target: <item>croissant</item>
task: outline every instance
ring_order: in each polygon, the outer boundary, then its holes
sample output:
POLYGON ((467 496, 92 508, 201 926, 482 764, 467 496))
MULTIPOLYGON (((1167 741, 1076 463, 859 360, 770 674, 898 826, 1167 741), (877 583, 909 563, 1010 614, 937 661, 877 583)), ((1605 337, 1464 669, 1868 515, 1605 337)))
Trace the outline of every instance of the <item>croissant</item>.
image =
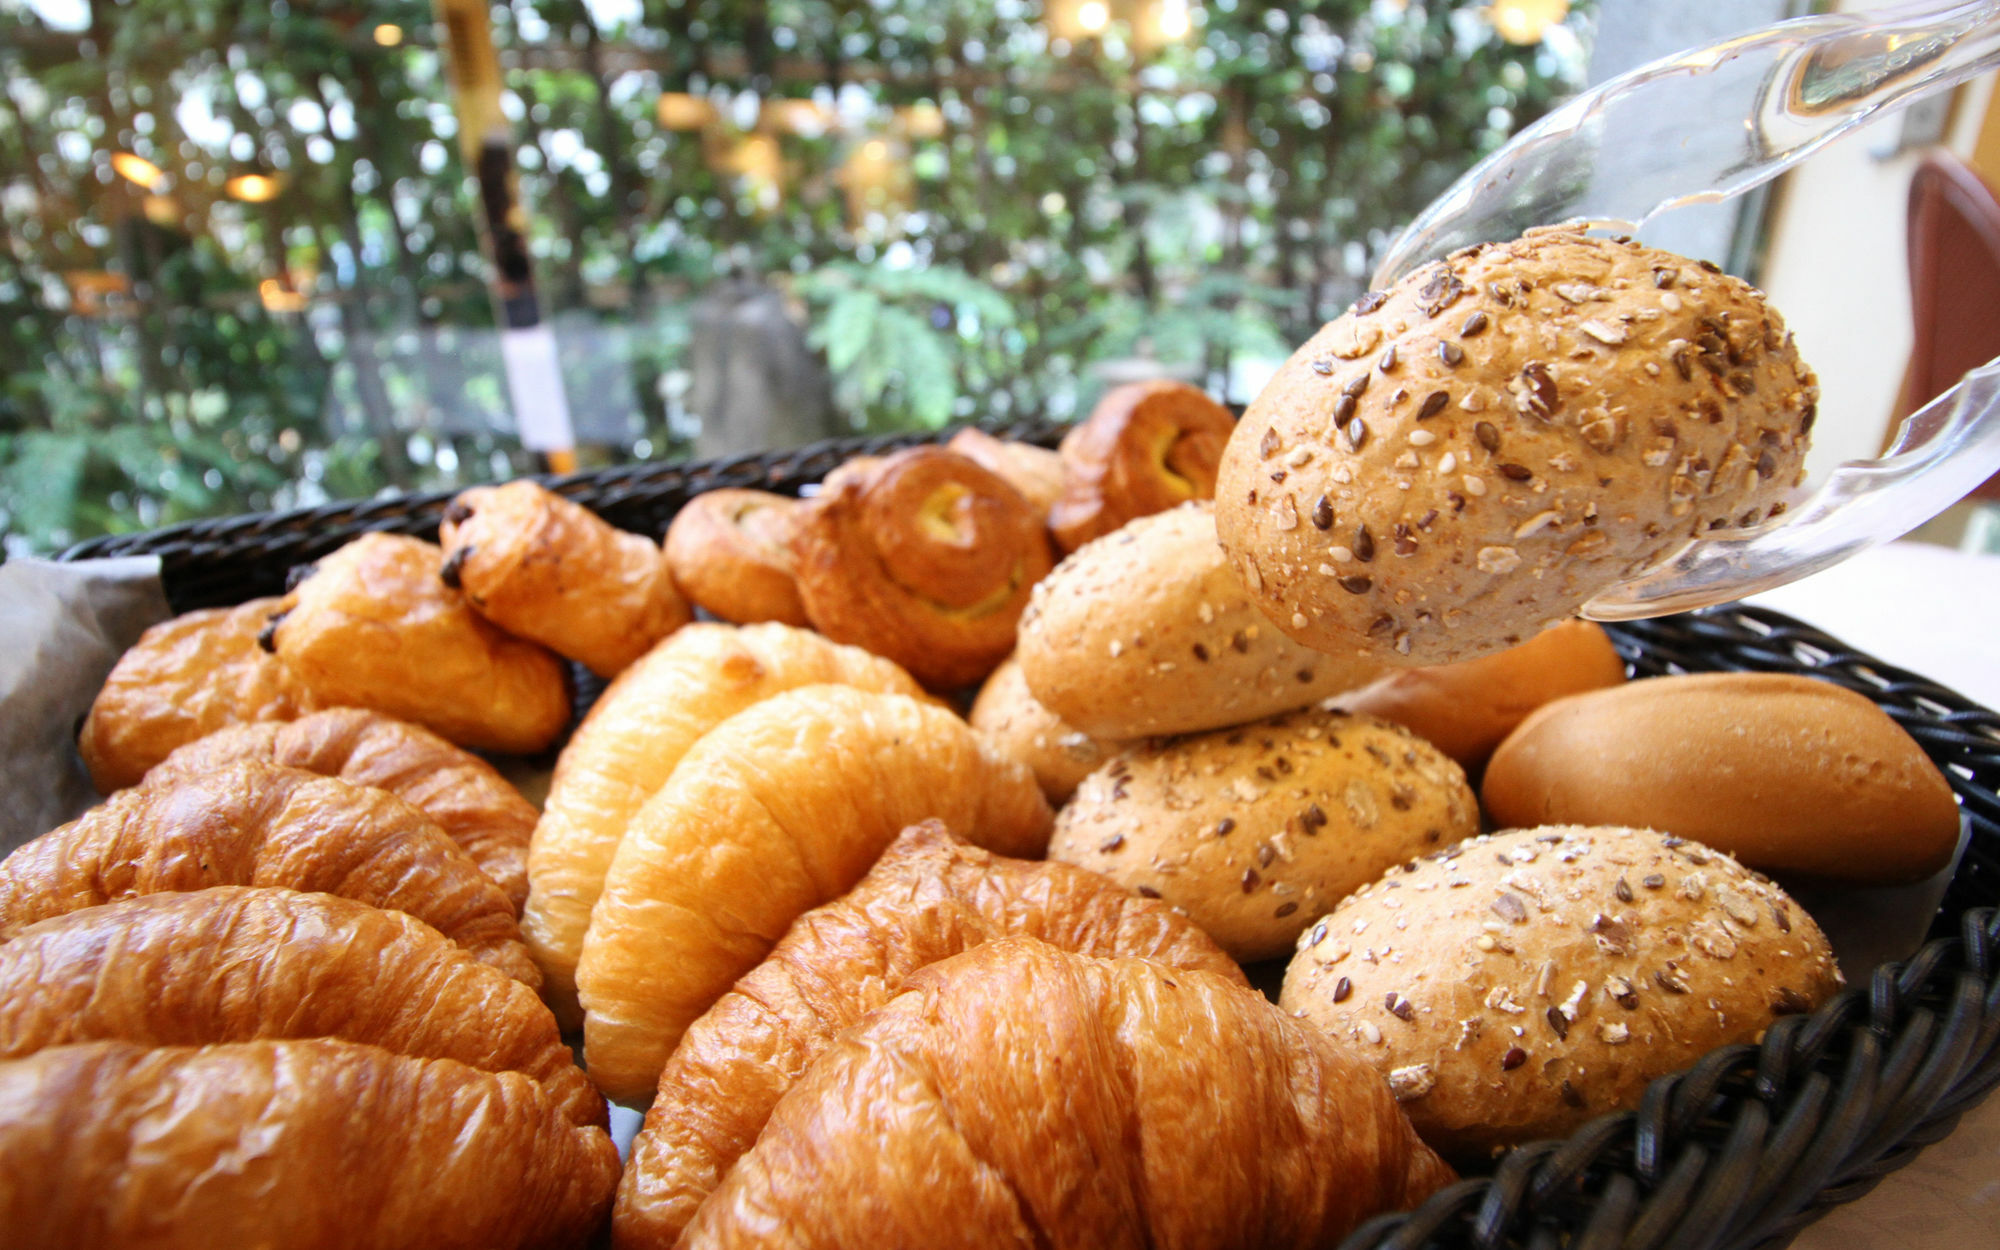
POLYGON ((446 1059, 411 1058, 368 1045, 316 1039, 156 1048, 115 1041, 55 1046, 0 1065, 0 1245, 48 1250, 207 1250, 211 1247, 283 1247, 287 1250, 491 1250, 585 1246, 611 1196, 619 1166, 615 1148, 603 1130, 572 1124, 541 1084, 516 1072, 489 1073, 446 1059))
POLYGON ((1221 456, 1236 423, 1229 411, 1196 387, 1177 381, 1151 381, 1123 385, 1106 393, 1085 421, 1066 434, 1059 448, 1065 469, 1064 489, 1048 520, 1061 549, 1067 553, 1136 519, 1172 508, 1191 499, 1212 499, 1221 456))
POLYGON ((284 724, 255 724, 225 728, 178 749, 145 777, 149 786, 207 773, 227 763, 247 759, 266 761, 386 791, 423 811, 461 847, 519 910, 527 895, 526 855, 538 812, 491 765, 420 727, 363 709, 330 709, 284 724))
POLYGON ((116 663, 91 708, 77 742, 98 792, 105 794, 135 784, 174 749, 225 726, 254 721, 287 721, 321 705, 283 664, 257 644, 278 599, 255 599, 235 608, 193 611, 152 627, 116 663))
POLYGON ((532 991, 472 958, 428 926, 406 915, 330 895, 251 887, 219 887, 187 893, 138 896, 31 924, 0 947, 0 1058, 16 1059, 48 1046, 115 1039, 155 1046, 322 1037, 371 1044, 412 1057, 450 1059, 487 1072, 517 1071, 538 1081, 573 1124, 606 1127, 606 1107, 562 1042, 553 1018, 532 991))
POLYGON ((445 557, 439 572, 447 586, 460 588, 477 612, 511 634, 540 643, 610 678, 692 617, 691 608, 678 592, 660 546, 645 537, 616 529, 583 507, 525 478, 497 487, 476 487, 460 493, 446 509, 439 534, 445 557))
POLYGON ((946 449, 969 458, 1005 480, 1024 496, 1045 520, 1063 490, 1064 472, 1061 456, 1056 452, 1027 443, 997 438, 974 427, 965 427, 944 444, 946 449))
POLYGON ((1241 971, 1206 935, 1166 904, 1127 892, 1093 874, 1063 865, 1001 858, 957 840, 940 822, 926 821, 903 832, 853 891, 802 916, 768 956, 690 1028, 668 1062, 620 1185, 612 1230, 618 1250, 671 1247, 702 1200, 754 1141, 776 1102, 841 1030, 890 1000, 914 971, 985 942, 1009 936, 1030 936, 1080 954, 1148 958, 1169 966, 1199 969, 1245 985, 1241 971))
POLYGON ((559 757, 544 809, 531 843, 528 867, 531 891, 522 922, 523 935, 545 978, 545 998, 568 1028, 582 1023, 575 1001, 575 969, 591 914, 615 851, 635 813, 665 782, 687 750, 710 729, 736 713, 776 693, 799 686, 831 682, 885 692, 919 694, 919 686, 891 662, 778 623, 743 628, 698 623, 681 630, 620 675, 597 701, 559 757))
POLYGON ((981 845, 1011 855, 1040 855, 1053 819, 1028 769, 996 755, 952 713, 899 694, 871 694, 841 686, 812 686, 776 695, 725 721, 689 750, 664 788, 640 811, 620 844, 591 919, 576 977, 585 1017, 585 1064, 598 1086, 614 1099, 645 1099, 684 1030, 768 953, 796 917, 854 886, 901 829, 935 816, 981 845))
POLYGON ((424 725, 460 746, 510 753, 531 753, 548 747, 569 721, 567 682, 561 663, 543 647, 509 636, 474 612, 461 593, 439 581, 440 548, 413 538, 372 532, 354 540, 323 559, 284 599, 265 638, 274 651, 323 705, 367 707, 424 725))
POLYGON ((680 1244, 685 1247, 834 1247, 1037 1246, 1057 1250, 1329 1247, 1373 1213, 1414 1205, 1455 1178, 1416 1136, 1383 1081, 1334 1042, 1229 979, 1137 959, 1096 959, 1015 937, 993 942, 919 972, 905 992, 839 1037, 778 1103, 761 1135, 696 1214, 680 1244))
POLYGON ((740 623, 775 621, 802 627, 810 623, 799 595, 793 542, 801 507, 798 500, 764 491, 722 489, 705 492, 687 503, 675 516, 665 537, 664 550, 678 587, 695 603, 723 620, 740 623))
POLYGON ((982 679, 1013 649, 1016 625, 1033 585, 1053 567, 1053 555, 1041 518, 1019 491, 973 461, 938 447, 924 445, 887 456, 869 470, 832 479, 808 507, 797 540, 800 592, 815 627, 829 636, 888 657, 934 688, 958 688, 982 679))
POLYGON ((466 949, 473 957, 536 989, 541 983, 506 897, 429 817, 391 794, 248 759, 195 776, 124 790, 83 816, 18 848, 0 863, 0 942, 38 921, 135 895, 192 891, 219 885, 259 885, 335 894, 416 917, 466 949))

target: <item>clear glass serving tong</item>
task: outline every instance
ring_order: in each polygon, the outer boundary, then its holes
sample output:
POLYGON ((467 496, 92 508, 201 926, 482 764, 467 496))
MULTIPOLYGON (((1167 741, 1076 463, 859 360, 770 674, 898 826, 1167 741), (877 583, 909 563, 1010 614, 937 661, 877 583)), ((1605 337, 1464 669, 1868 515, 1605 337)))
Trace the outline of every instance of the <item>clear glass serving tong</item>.
MULTIPOLYGON (((1772 179, 1834 139, 1886 111, 1952 87, 2000 62, 2000 0, 1963 0, 1954 4, 1860 14, 1834 14, 1787 21, 1651 63, 1585 92, 1514 137, 1424 210, 1390 248, 1374 279, 1380 289, 1417 266, 1470 243, 1512 237, 1535 224, 1576 219, 1627 233, 1675 206, 1726 199, 1772 179), (1741 118, 1729 126, 1702 125, 1702 119, 1741 118)), ((1995 360, 1907 419, 1886 458, 1845 463, 1775 523, 1703 538, 1652 569, 1592 599, 1582 614, 1598 620, 1636 619, 1720 603, 1808 576, 1870 546, 1897 538, 1935 515, 2000 469, 2000 360, 1995 360)))

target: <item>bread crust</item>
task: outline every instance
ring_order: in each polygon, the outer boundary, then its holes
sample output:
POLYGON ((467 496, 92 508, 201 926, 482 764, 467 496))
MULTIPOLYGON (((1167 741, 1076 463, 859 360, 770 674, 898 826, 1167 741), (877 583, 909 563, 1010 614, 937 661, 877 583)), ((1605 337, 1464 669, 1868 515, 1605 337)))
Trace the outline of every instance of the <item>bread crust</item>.
POLYGON ((547 748, 570 722, 567 676, 557 658, 542 647, 507 634, 475 612, 462 594, 439 580, 442 552, 436 545, 405 536, 371 532, 325 557, 286 595, 267 637, 275 653, 323 705, 366 707, 424 725, 460 746, 526 755, 547 748))
POLYGON ((809 624, 797 582, 797 559, 792 547, 803 508, 799 500, 764 491, 724 489, 705 492, 691 500, 673 517, 663 547, 677 585, 693 602, 723 620, 741 625, 771 620, 802 628, 809 624))
POLYGON ((933 445, 895 452, 869 468, 832 478, 804 512, 796 542, 801 597, 816 628, 829 637, 892 659, 933 689, 955 689, 979 682, 1013 650, 1017 624, 1032 588, 1055 563, 1047 534, 1029 501, 1005 481, 969 459, 933 445))
POLYGON ((905 696, 823 685, 790 690, 756 704, 708 732, 683 758, 667 783, 636 816, 617 850, 592 916, 576 973, 584 1013, 586 1069, 612 1098, 644 1101, 685 1029, 765 956, 798 916, 852 888, 903 827, 935 817, 976 843, 1015 856, 1040 856, 1046 845, 1052 816, 1027 767, 999 756, 952 713, 905 696))
POLYGON ((1179 381, 1157 380, 1120 385, 1105 393, 1085 420, 1063 437, 1059 450, 1064 469, 1063 492, 1048 516, 1060 549, 1068 553, 1137 519, 1193 500, 1213 498, 1218 464, 1236 422, 1231 413, 1200 389, 1179 381))
POLYGON ((1367 717, 1308 708, 1231 729, 1132 744, 1086 780, 1057 817, 1049 858, 1091 870, 1180 907, 1237 959, 1249 962, 1285 956, 1301 932, 1341 898, 1374 880, 1390 866, 1457 842, 1479 832, 1479 807, 1460 766, 1401 726, 1367 717))
POLYGON ((1960 816, 1951 786, 1922 748, 1871 699, 1828 682, 1793 674, 1711 673, 1653 678, 1552 703, 1526 720, 1497 750, 1482 787, 1492 819, 1505 824, 1570 823, 1642 825, 1703 842, 1759 869, 1880 885, 1904 884, 1924 879, 1947 866, 1959 842, 1960 816))
POLYGON ((1034 699, 1016 656, 1011 656, 985 681, 967 717, 972 727, 990 739, 1000 751, 1029 765, 1049 802, 1056 807, 1068 801, 1084 778, 1103 764, 1124 745, 1121 741, 1095 738, 1070 725, 1034 699))
POLYGON ((1448 1157, 1469 1159, 1527 1141, 1566 1136, 1597 1115, 1636 1106, 1650 1080, 1687 1067, 1718 1046, 1755 1039, 1780 1014, 1812 1010, 1842 985, 1829 946, 1812 919, 1772 883, 1700 844, 1642 829, 1551 827, 1483 836, 1389 872, 1309 928, 1287 972, 1279 1004, 1351 1046, 1387 1080, 1424 1138, 1448 1157))
POLYGON ((198 776, 237 760, 260 760, 385 791, 418 808, 438 824, 507 896, 518 914, 527 896, 526 851, 539 814, 491 765, 419 726, 363 709, 329 709, 284 724, 254 724, 225 728, 178 749, 146 776, 149 784, 164 784, 168 778, 198 776))
POLYGON ((681 1244, 690 1248, 766 1245, 775 1226, 793 1247, 1051 1246, 1136 1250, 1145 1246, 1299 1248, 1332 1245, 1371 1214, 1414 1205, 1455 1177, 1414 1135, 1384 1088, 1334 1042, 1288 1018, 1252 991, 1213 975, 1135 959, 1092 959, 1017 937, 987 944, 918 973, 908 990, 843 1035, 779 1102, 761 1136, 699 1212, 681 1244))
POLYGON ((290 720, 322 705, 288 668, 257 642, 280 601, 276 598, 258 598, 232 608, 197 610, 151 627, 119 658, 94 701, 77 742, 97 790, 105 795, 134 784, 176 748, 232 724, 290 720))
POLYGON ((761 700, 798 686, 832 683, 917 696, 922 688, 891 662, 800 629, 770 622, 742 628, 701 622, 678 632, 615 679, 589 712, 561 754, 529 849, 530 895, 522 920, 522 933, 545 979, 544 996, 566 1028, 580 1027, 582 1016, 575 999, 575 970, 591 914, 620 841, 640 808, 663 786, 687 751, 710 729, 761 700))
POLYGON ((660 1077, 657 1096, 633 1145, 612 1224, 617 1250, 672 1247, 700 1203, 753 1142, 782 1094, 833 1044, 836 1035, 890 1000, 915 971, 986 942, 1025 935, 1080 954, 1151 959, 1167 967, 1196 968, 1244 984, 1240 970, 1199 928, 1163 903, 1138 897, 1091 873, 1060 865, 999 857, 959 840, 936 820, 905 829, 852 891, 801 916, 770 954, 690 1028, 660 1077))
POLYGON ((1198 731, 1238 724, 1306 705, 1368 683, 1382 671, 1378 663, 1356 655, 1326 656, 1291 641, 1265 620, 1217 546, 1211 505, 1194 503, 1138 520, 1068 556, 1036 589, 1020 627, 1018 658, 1035 700, 1084 733, 1111 739, 1198 731))
POLYGON ((1415 272, 1386 293, 1372 293, 1302 346, 1251 405, 1225 454, 1217 489, 1218 529, 1232 561, 1273 623, 1304 643, 1327 651, 1365 650, 1397 664, 1432 665, 1474 658, 1524 641, 1639 569, 1716 527, 1765 521, 1800 480, 1819 388, 1777 315, 1747 283, 1659 250, 1549 227, 1509 243, 1467 249, 1415 272))

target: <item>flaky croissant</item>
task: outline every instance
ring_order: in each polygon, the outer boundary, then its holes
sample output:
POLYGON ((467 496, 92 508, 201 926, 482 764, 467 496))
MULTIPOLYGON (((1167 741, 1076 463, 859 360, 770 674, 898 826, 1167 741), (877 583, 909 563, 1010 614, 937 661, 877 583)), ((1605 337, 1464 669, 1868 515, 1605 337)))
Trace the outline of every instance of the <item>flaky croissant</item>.
POLYGON ((287 1250, 489 1250, 586 1246, 616 1183, 618 1154, 604 1131, 572 1123, 539 1082, 515 1072, 487 1073, 447 1059, 410 1058, 370 1045, 317 1039, 158 1048, 113 1041, 54 1046, 0 1065, 0 1246, 10 1250, 204 1250, 216 1247, 283 1247, 287 1250))
POLYGON ((1053 553, 1041 516, 1020 492, 971 460, 933 445, 897 451, 864 471, 842 470, 808 506, 796 539, 801 597, 815 626, 830 637, 888 657, 934 688, 956 688, 980 681, 1013 649, 1018 620, 1033 586, 1053 567, 1053 553))
POLYGON ((1173 508, 1192 499, 1213 499, 1222 452, 1236 424, 1229 411, 1198 388, 1180 381, 1137 382, 1114 388, 1103 396, 1087 419, 1066 434, 1059 449, 1065 468, 1064 491, 1050 515, 1050 526, 1065 553, 1123 527, 1129 521, 1173 508))
POLYGON ((798 590, 793 540, 803 505, 796 499, 758 490, 724 489, 708 491, 689 501, 673 518, 663 544, 677 586, 695 603, 723 620, 742 624, 771 621, 802 627, 810 624, 798 590))
POLYGON ((918 684, 891 662, 781 623, 742 627, 696 623, 676 633, 618 677, 594 705, 561 754, 531 846, 528 871, 532 889, 522 920, 523 936, 545 976, 544 997, 568 1028, 582 1023, 575 999, 575 970, 591 915, 616 849, 636 812, 667 780, 686 751, 710 729, 740 711, 783 690, 830 682, 883 692, 920 695, 918 684))
POLYGON ((223 729, 178 749, 146 776, 147 784, 164 784, 168 778, 202 775, 235 760, 262 760, 386 791, 418 808, 439 825, 508 896, 518 912, 527 895, 526 857, 538 812, 491 765, 419 726, 361 709, 329 709, 288 723, 244 725, 223 729))
POLYGON ((487 1072, 520 1072, 545 1086, 553 1103, 576 1125, 606 1126, 606 1107, 563 1045, 553 1018, 531 990, 471 958, 435 930, 409 916, 334 896, 260 887, 216 887, 187 893, 143 895, 77 911, 32 924, 0 946, 0 1059, 16 1059, 49 1046, 111 1039, 157 1046, 323 1037, 376 1045, 406 1056, 453 1060, 487 1072))
POLYGON ((536 641, 606 677, 614 676, 668 634, 691 620, 691 608, 678 592, 660 546, 644 536, 617 530, 586 508, 524 478, 498 487, 476 487, 459 493, 445 511, 439 535, 445 558, 440 573, 447 585, 462 589, 477 612, 513 635, 536 641))
POLYGON ((999 756, 951 712, 901 695, 867 693, 843 686, 811 686, 776 695, 722 723, 688 751, 663 789, 639 812, 620 845, 593 913, 576 976, 585 1016, 586 1067, 612 1098, 642 1100, 654 1092, 661 1069, 686 1028, 768 953, 796 917, 853 887, 902 828, 934 816, 980 845, 1012 855, 1040 855, 1053 819, 1029 770, 999 756))
POLYGON ((1169 1246, 1192 1250, 1328 1247, 1373 1213, 1413 1205, 1454 1177, 1416 1136, 1383 1082, 1329 1038, 1289 1018, 1259 995, 1220 977, 1136 959, 1095 959, 1016 937, 990 943, 917 973, 908 990, 839 1037, 779 1102, 762 1134, 699 1210, 681 1242, 683 1247, 1046 1247, 1050 1250, 1117 1250, 1169 1246))
POLYGON ((108 794, 134 784, 176 748, 223 727, 245 722, 286 721, 322 705, 287 668, 257 642, 279 600, 254 599, 235 608, 192 611, 152 627, 119 659, 94 702, 79 736, 78 746, 99 793, 108 794))
POLYGON ((1167 966, 1199 969, 1244 985, 1242 973, 1214 942, 1166 904, 1127 892, 1096 875, 1063 865, 998 857, 958 840, 937 821, 926 821, 903 832, 853 891, 800 917, 769 955, 689 1029, 668 1062, 621 1182, 612 1231, 619 1250, 671 1247, 701 1202, 754 1141, 779 1098, 844 1029, 891 999, 916 970, 1003 936, 1030 936, 1080 954, 1148 958, 1167 966))
POLYGON ((433 821, 389 793, 247 759, 198 776, 124 790, 76 820, 17 848, 0 865, 0 941, 38 921, 135 895, 198 890, 215 885, 264 885, 335 894, 417 917, 467 950, 473 957, 534 988, 541 985, 507 898, 433 821))
POLYGON ((438 579, 443 552, 435 545, 404 536, 370 532, 325 557, 284 598, 264 640, 323 706, 365 706, 425 726, 463 747, 512 753, 531 753, 546 748, 568 724, 570 713, 566 676, 559 659, 539 645, 508 635, 473 611, 463 595, 438 579))

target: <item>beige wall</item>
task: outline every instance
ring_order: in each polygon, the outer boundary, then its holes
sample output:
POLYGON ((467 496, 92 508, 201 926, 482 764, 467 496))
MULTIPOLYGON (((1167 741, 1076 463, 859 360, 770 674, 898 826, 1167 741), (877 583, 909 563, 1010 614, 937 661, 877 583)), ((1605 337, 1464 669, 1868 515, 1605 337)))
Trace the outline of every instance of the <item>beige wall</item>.
MULTIPOLYGON (((1779 193, 1762 285, 1796 334, 1800 350, 1819 375, 1823 394, 1808 469, 1816 479, 1840 461, 1876 456, 1898 395, 1911 344, 1905 239, 1906 202, 1910 177, 1921 156, 1916 151, 1879 161, 1868 150, 1894 133, 1900 119, 1890 116, 1840 140, 1791 173, 1779 193)), ((1990 74, 1959 89, 1946 146, 1970 159, 1994 88, 1990 74)), ((1864 7, 1849 0, 1840 9, 1864 7)))

